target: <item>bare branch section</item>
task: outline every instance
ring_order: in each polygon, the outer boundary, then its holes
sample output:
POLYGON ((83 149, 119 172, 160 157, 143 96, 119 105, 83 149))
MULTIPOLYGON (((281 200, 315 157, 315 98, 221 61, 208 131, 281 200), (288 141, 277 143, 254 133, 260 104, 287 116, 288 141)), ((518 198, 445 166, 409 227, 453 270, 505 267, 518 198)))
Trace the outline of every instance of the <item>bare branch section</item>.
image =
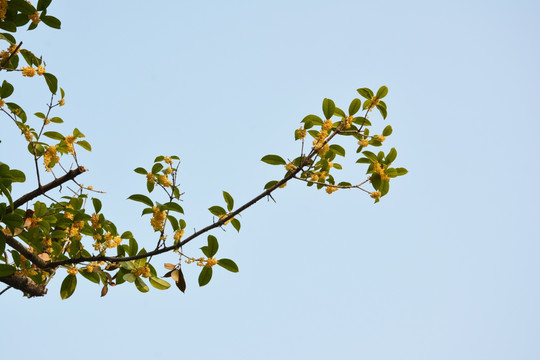
POLYGON ((19 276, 12 275, 4 277, 0 277, 0 281, 8 285, 25 293, 30 297, 44 296, 47 292, 46 284, 37 285, 37 284, 29 278, 24 276, 19 276))
POLYGON ((15 209, 39 196, 44 194, 53 189, 73 179, 87 170, 82 166, 80 166, 73 170, 68 171, 66 174, 43 186, 41 186, 31 192, 24 195, 20 198, 14 201, 14 209, 8 206, 6 209, 6 213, 10 213, 15 209))

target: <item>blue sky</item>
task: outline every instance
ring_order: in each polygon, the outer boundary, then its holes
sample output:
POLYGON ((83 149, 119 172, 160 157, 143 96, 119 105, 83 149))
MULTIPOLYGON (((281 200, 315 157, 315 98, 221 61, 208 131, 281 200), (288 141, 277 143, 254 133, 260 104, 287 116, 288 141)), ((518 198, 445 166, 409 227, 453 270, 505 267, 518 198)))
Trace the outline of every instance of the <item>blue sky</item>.
MULTIPOLYGON (((59 300, 60 274, 44 299, 26 300, 13 290, 0 296, 7 330, 0 341, 5 358, 24 352, 26 357, 76 354, 79 360, 100 356, 142 358, 301 359, 357 358, 374 359, 537 359, 540 355, 540 311, 538 219, 538 96, 540 49, 537 45, 539 3, 534 1, 410 2, 363 3, 356 1, 195 2, 167 1, 150 7, 144 1, 82 2, 55 0, 49 12, 63 20, 62 31, 44 29, 16 36, 45 59, 48 71, 55 74, 66 91, 66 104, 58 114, 67 122, 60 130, 81 129, 95 149, 79 157, 90 171, 78 180, 103 191, 104 212, 122 229, 132 229, 140 243, 152 248, 155 238, 138 204, 124 200, 131 194, 144 192, 145 181, 131 170, 151 164, 156 155, 178 154, 182 160, 180 171, 188 229, 200 228, 213 221, 206 208, 222 203, 221 190, 228 190, 240 205, 259 193, 266 182, 282 175, 282 169, 263 164, 259 159, 270 152, 292 159, 300 150, 292 135, 305 114, 321 114, 321 100, 328 96, 344 109, 357 94, 356 88, 389 86, 387 121, 373 115, 375 129, 391 123, 395 132, 386 141, 399 152, 397 163, 410 169, 408 175, 393 181, 389 195, 376 205, 363 193, 340 191, 330 195, 293 182, 274 196, 277 203, 263 201, 242 215, 242 231, 214 232, 220 241, 220 256, 233 258, 241 269, 237 275, 218 270, 209 286, 200 289, 196 284, 198 269, 185 267, 189 287, 184 295, 173 289, 142 294, 129 285, 115 288, 103 299, 96 285, 82 280, 70 300, 59 300)), ((9 74, 20 103, 31 113, 42 110, 48 96, 44 82, 9 74)), ((33 165, 22 149, 24 139, 2 136, 0 160, 30 171, 33 165)), ((353 167, 354 156, 343 176, 363 178, 363 170, 353 167)), ((155 267, 164 271, 160 264, 174 258, 155 258, 155 267)), ((194 256, 205 239, 191 246, 194 256)), ((31 183, 18 188, 21 193, 35 186, 31 183)), ((5 124, 2 135, 15 131, 5 124)))

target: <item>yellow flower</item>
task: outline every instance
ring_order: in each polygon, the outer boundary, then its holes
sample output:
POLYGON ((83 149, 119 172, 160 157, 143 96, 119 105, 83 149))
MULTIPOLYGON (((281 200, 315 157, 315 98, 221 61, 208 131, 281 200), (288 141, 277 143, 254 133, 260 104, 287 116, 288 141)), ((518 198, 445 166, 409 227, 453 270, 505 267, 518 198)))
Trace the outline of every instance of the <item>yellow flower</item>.
POLYGON ((298 138, 300 139, 304 139, 306 135, 306 130, 301 127, 298 130, 298 138))
POLYGON ((76 275, 78 273, 78 269, 75 267, 69 267, 67 270, 68 274, 72 275, 76 275))
POLYGON ((329 194, 331 194, 336 191, 338 190, 338 188, 333 186, 327 186, 326 188, 326 192, 329 194))
POLYGON ((175 242, 176 242, 180 241, 184 234, 184 230, 182 229, 183 230, 179 230, 175 232, 174 237, 175 242))
POLYGON ((332 128, 333 124, 333 122, 329 119, 327 120, 326 120, 322 126, 322 129, 326 131, 330 130, 332 128))
POLYGON ((381 197, 381 193, 378 191, 374 192, 373 191, 370 195, 371 198, 375 199, 379 199, 381 197))
POLYGON ((349 129, 351 127, 353 119, 353 116, 351 115, 346 118, 345 129, 349 129))
POLYGON ((93 186, 89 185, 91 186, 87 186, 87 189, 91 191, 93 190, 93 186))
POLYGON ((329 149, 329 144, 325 144, 324 147, 323 147, 318 150, 318 154, 319 156, 323 156, 329 149))
MULTIPOLYGON (((69 219, 72 220, 73 220, 74 216, 74 213, 67 211, 65 211, 64 216, 64 217, 69 219)), ((66 208, 67 209, 73 209, 71 205, 67 205, 66 208)))
POLYGON ((45 73, 46 73, 46 71, 44 67, 45 66, 40 65, 37 69, 37 74, 41 76, 42 75, 45 73))
POLYGON ((283 188, 286 187, 287 183, 286 181, 284 184, 283 182, 283 184, 279 186, 279 188, 283 188))
POLYGON ((382 135, 375 135, 374 138, 375 139, 382 143, 383 142, 385 141, 386 137, 382 135))
POLYGON ((173 170, 172 169, 170 166, 168 167, 167 167, 165 171, 167 175, 168 174, 171 174, 173 170))
POLYGON ((20 49, 20 48, 16 47, 18 46, 14 44, 10 46, 8 50, 10 54, 14 54, 14 55, 18 53, 19 53, 20 49), (15 51, 16 49, 16 53, 15 51))
POLYGON ((101 224, 99 222, 99 215, 94 213, 91 217, 90 219, 92 228, 95 229, 97 229, 101 227, 101 224))
POLYGON ((2 99, 0 99, 0 107, 3 107, 5 105, 5 101, 2 99))
POLYGON ((156 179, 153 173, 149 172, 146 176, 147 177, 147 181, 153 183, 155 183, 156 179))
POLYGON ((165 174, 160 174, 158 177, 158 183, 159 183, 165 187, 169 187, 172 183, 165 174))
POLYGON ((164 158, 164 162, 168 164, 172 165, 172 161, 171 157, 165 156, 164 158))
POLYGON ((0 0, 0 20, 4 20, 6 13, 8 4, 8 0, 0 0))
POLYGON ((60 106, 66 105, 65 104, 65 99, 63 98, 59 100, 58 103, 60 106))
MULTIPOLYGON (((220 215, 218 216, 219 220, 221 220, 230 215, 228 214, 223 214, 225 215, 220 215)), ((231 220, 235 218, 234 217, 229 219, 222 225, 228 225, 226 224, 230 223, 231 220)))
POLYGON ((206 264, 203 266, 208 267, 210 268, 218 263, 218 260, 214 258, 210 258, 206 259, 206 264))
POLYGON ((367 147, 369 145, 369 141, 366 139, 360 139, 362 140, 358 141, 358 145, 362 146, 363 147, 367 147))
POLYGON ((34 14, 30 15, 28 15, 28 18, 33 22, 31 23, 37 24, 41 21, 39 17, 39 13, 36 11, 34 14))
POLYGON ((68 150, 71 154, 75 154, 75 153, 73 145, 74 141, 75 143, 76 138, 73 136, 72 135, 68 135, 64 140, 67 146, 68 150))
POLYGON ((158 209, 155 205, 153 208, 154 212, 152 219, 150 221, 151 225, 155 231, 159 231, 163 229, 164 225, 164 222, 166 218, 166 211, 162 211, 158 209))
POLYGON ((36 69, 32 67, 28 66, 30 67, 23 67, 21 68, 22 72, 22 75, 26 77, 31 77, 35 76, 36 72, 36 69))
POLYGON ((328 165, 329 168, 332 168, 334 164, 332 163, 334 162, 329 162, 328 165))
POLYGON ((29 142, 31 142, 32 141, 34 137, 30 130, 31 129, 26 129, 24 133, 25 137, 25 139, 29 142))
POLYGON ((295 170, 296 168, 296 166, 291 162, 289 163, 285 166, 285 168, 288 172, 291 171, 295 170))

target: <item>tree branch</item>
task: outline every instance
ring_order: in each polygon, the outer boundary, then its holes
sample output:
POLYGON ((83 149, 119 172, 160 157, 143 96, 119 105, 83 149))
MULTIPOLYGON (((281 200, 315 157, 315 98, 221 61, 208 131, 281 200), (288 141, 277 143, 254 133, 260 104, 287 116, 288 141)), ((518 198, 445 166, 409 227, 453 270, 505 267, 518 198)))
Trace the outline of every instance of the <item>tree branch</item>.
POLYGON ((72 180, 79 175, 86 171, 85 167, 80 166, 73 170, 68 171, 65 175, 43 186, 41 186, 31 192, 24 195, 15 201, 13 210, 9 205, 6 209, 6 213, 10 213, 15 209, 37 197, 44 194, 68 181, 72 180))
POLYGON ((48 264, 42 259, 28 249, 21 243, 12 237, 7 235, 5 238, 7 244, 20 253, 38 267, 43 269, 48 268, 48 264))
POLYGON ((43 296, 47 293, 46 284, 37 285, 34 281, 27 277, 23 276, 10 275, 5 277, 0 277, 0 281, 29 295, 29 297, 43 296))
MULTIPOLYGON (((87 257, 74 258, 53 262, 46 263, 46 268, 56 268, 63 265, 72 264, 76 264, 84 262, 97 262, 102 261, 118 263, 145 258, 176 250, 203 234, 213 229, 220 227, 226 222, 267 196, 270 196, 272 192, 288 181, 296 176, 304 167, 309 165, 311 159, 317 155, 317 149, 312 149, 310 153, 306 156, 300 165, 272 187, 266 190, 236 210, 230 213, 218 221, 196 232, 178 244, 172 245, 142 254, 125 257, 111 257, 102 255, 87 257)), ((344 123, 342 123, 325 141, 321 146, 326 144, 343 129, 344 123)))

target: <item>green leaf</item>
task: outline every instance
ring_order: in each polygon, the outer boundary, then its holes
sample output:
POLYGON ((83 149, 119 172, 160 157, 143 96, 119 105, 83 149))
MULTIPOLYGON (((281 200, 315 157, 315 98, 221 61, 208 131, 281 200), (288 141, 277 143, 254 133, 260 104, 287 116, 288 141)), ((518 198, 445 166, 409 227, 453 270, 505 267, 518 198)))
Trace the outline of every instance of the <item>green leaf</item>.
POLYGON ((370 180, 375 190, 379 190, 381 185, 381 178, 379 174, 377 173, 373 173, 371 176, 370 180))
POLYGON ((335 115, 345 118, 346 116, 346 115, 343 110, 339 109, 341 108, 336 107, 334 111, 334 115, 335 115))
POLYGON ((22 171, 14 169, 11 169, 9 172, 12 178, 12 181, 15 182, 25 182, 26 179, 25 175, 22 171))
POLYGON ((23 57, 27 63, 27 64, 31 66, 35 65, 36 67, 40 65, 40 60, 30 51, 25 49, 21 49, 20 52, 20 53, 23 57))
POLYGON ((389 165, 395 160, 397 156, 397 152, 395 148, 392 148, 386 156, 385 160, 385 164, 389 165))
POLYGON ((408 170, 406 168, 402 168, 402 167, 400 168, 396 168, 397 174, 397 176, 402 176, 408 173, 408 170))
POLYGON ((87 270, 83 269, 82 268, 79 272, 80 274, 88 280, 97 284, 101 283, 100 282, 100 278, 98 274, 93 272, 88 272, 87 270))
POLYGON ((213 272, 211 267, 203 267, 198 278, 198 282, 200 287, 207 285, 210 281, 212 277, 213 272))
POLYGON ((207 239, 208 239, 208 253, 205 253, 205 254, 208 258, 212 258, 217 252, 219 248, 219 246, 218 241, 216 237, 212 235, 209 235, 207 239))
POLYGON ((387 109, 381 105, 379 104, 377 104, 377 108, 381 114, 384 120, 385 118, 386 120, 387 114, 387 109))
POLYGON ((322 107, 324 115, 325 115, 326 119, 329 119, 334 115, 335 107, 336 109, 335 104, 331 99, 325 98, 323 101, 322 107))
POLYGON ((218 265, 229 271, 236 273, 240 270, 239 269, 235 262, 232 260, 224 258, 225 259, 219 259, 218 261, 218 265))
POLYGON ((264 187, 265 190, 269 189, 276 185, 279 182, 275 180, 272 181, 269 181, 264 187))
POLYGON ((6 40, 8 42, 13 45, 16 44, 16 40, 11 34, 7 33, 0 33, 0 39, 6 40))
POLYGON ((377 90, 376 97, 377 99, 381 99, 385 97, 388 93, 388 88, 385 86, 381 86, 378 91, 377 90))
POLYGON ((2 84, 2 86, 0 90, 0 98, 5 99, 9 97, 13 92, 14 91, 14 87, 8 82, 4 80, 2 84))
POLYGON ((380 189, 381 193, 381 196, 385 196, 389 191, 389 181, 382 181, 380 189))
POLYGON ((286 165, 286 163, 284 159, 277 155, 266 155, 260 160, 271 165, 286 165))
POLYGON ((338 155, 343 156, 344 158, 345 154, 345 149, 339 145, 335 144, 331 144, 333 145, 330 145, 330 150, 331 150, 338 155))
POLYGON ((51 0, 39 0, 37 4, 37 10, 40 11, 46 10, 46 9, 50 4, 53 1, 51 0))
POLYGON ((123 280, 127 281, 131 283, 135 282, 137 278, 133 273, 130 272, 123 275, 123 280))
POLYGON ((167 218, 168 219, 170 224, 174 231, 177 231, 179 227, 178 220, 174 217, 170 215, 168 215, 167 218))
POLYGON ((143 168, 141 167, 137 167, 139 168, 134 169, 135 172, 142 175, 147 175, 148 172, 143 168))
POLYGON ((237 219, 235 218, 231 220, 231 223, 233 226, 237 231, 238 232, 240 231, 241 225, 240 221, 237 219))
POLYGON ((227 213, 225 209, 219 206, 213 206, 208 209, 213 215, 218 216, 222 215, 226 215, 227 213))
POLYGON ((170 286, 170 284, 166 281, 162 279, 160 279, 156 277, 151 276, 149 279, 150 284, 155 288, 159 290, 165 290, 169 288, 170 286))
POLYGON ((59 117, 54 117, 50 119, 51 122, 56 123, 63 123, 63 120, 59 117))
POLYGON ((17 28, 14 22, 10 21, 2 21, 4 22, 0 22, 0 29, 1 29, 12 32, 16 32, 17 28))
POLYGON ((206 257, 211 258, 215 256, 219 248, 219 245, 216 237, 212 235, 208 235, 208 245, 201 247, 201 249, 203 253, 206 257))
POLYGON ((157 173, 163 169, 163 165, 161 163, 157 163, 153 165, 152 169, 152 173, 156 174, 157 173))
POLYGON ((158 156, 157 156, 154 161, 156 164, 156 162, 160 162, 164 160, 164 156, 162 155, 158 156))
POLYGON ((311 114, 306 116, 305 116, 303 120, 300 122, 304 123, 304 129, 308 129, 315 125, 322 125, 323 123, 323 121, 319 116, 311 114))
POLYGON ((393 130, 391 126, 389 125, 387 125, 384 129, 382 135, 384 136, 388 136, 392 134, 393 130))
MULTIPOLYGON (((0 254, 3 254, 5 249, 6 241, 5 236, 1 230, 0 233, 0 254)), ((2 275, 0 275, 0 276, 4 276, 2 275)))
POLYGON ((367 158, 373 162, 374 162, 378 161, 377 156, 372 152, 368 151, 364 151, 361 153, 367 157, 367 158))
POLYGON ((48 73, 44 73, 43 75, 50 90, 52 94, 56 94, 58 87, 58 82, 56 77, 52 74, 48 73))
POLYGON ((351 116, 355 114, 360 110, 361 106, 361 100, 357 98, 353 99, 349 107, 349 115, 351 116))
POLYGON ((151 207, 155 206, 154 205, 151 199, 148 197, 144 195, 140 194, 134 194, 127 198, 134 201, 140 202, 151 207))
POLYGON ((10 4, 10 8, 18 10, 20 12, 25 15, 31 15, 35 13, 36 9, 30 4, 23 0, 11 0, 10 4))
POLYGON ((227 208, 230 213, 234 207, 234 201, 233 197, 228 193, 229 192, 223 191, 223 196, 225 201, 227 205, 227 208))
POLYGON ((51 16, 42 16, 44 15, 40 16, 41 21, 47 25, 52 28, 59 29, 61 28, 61 21, 55 17, 51 16))
MULTIPOLYGON (((3 277, 11 275, 15 272, 16 268, 12 266, 5 264, 0 264, 0 277, 3 277)), ((5 242, 4 243, 5 245, 5 242)))
MULTIPOLYGON (((135 281, 135 285, 137 289, 141 292, 145 293, 149 291, 149 288, 143 280, 139 277, 137 277, 135 281)), ((125 279, 125 276, 124 277, 125 279)))
POLYGON ((368 88, 359 88, 361 89, 357 89, 357 92, 363 97, 367 99, 371 99, 374 96, 373 91, 368 88))
POLYGON ((168 202, 168 203, 163 204, 163 207, 168 210, 178 212, 182 214, 184 214, 183 208, 177 203, 172 202, 168 202))
MULTIPOLYGON (((120 266, 126 270, 130 271, 136 269, 135 264, 130 261, 120 262, 120 266)), ((132 251, 130 254, 131 256, 135 255, 132 251)), ((131 245, 131 240, 130 243, 131 245)))
POLYGON ((52 139, 61 141, 65 139, 65 137, 60 133, 52 131, 48 131, 48 132, 43 133, 43 135, 52 139))
POLYGON ((96 198, 92 198, 92 201, 96 215, 101 210, 102 206, 102 204, 100 200, 96 198))
POLYGON ((88 151, 91 151, 91 145, 85 140, 81 140, 76 142, 76 144, 80 146, 84 149, 88 151))
POLYGON ((74 293, 77 283, 77 279, 75 275, 68 274, 61 284, 60 295, 63 300, 68 298, 74 293))

